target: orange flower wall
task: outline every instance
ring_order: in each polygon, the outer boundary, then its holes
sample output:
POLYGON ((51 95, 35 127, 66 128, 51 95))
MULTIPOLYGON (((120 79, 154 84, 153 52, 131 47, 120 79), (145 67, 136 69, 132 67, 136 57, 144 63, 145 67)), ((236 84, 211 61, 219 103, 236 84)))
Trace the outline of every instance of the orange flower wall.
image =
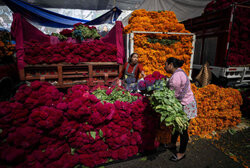
MULTIPOLYGON (((184 61, 182 68, 189 75, 190 66, 190 62, 192 51, 192 36, 188 35, 177 35, 155 34, 140 34, 136 33, 134 37, 134 52, 139 53, 139 62, 143 65, 146 75, 152 74, 154 71, 158 71, 162 74, 169 76, 171 74, 166 73, 164 69, 165 63, 168 57, 174 57, 184 61), (167 45, 158 42, 154 43, 151 42, 147 39, 155 39, 164 40, 168 39, 169 40, 174 41, 174 43, 167 45)), ((129 33, 132 31, 143 31, 164 32, 168 32, 191 33, 185 29, 184 25, 179 23, 175 16, 174 12, 168 11, 164 11, 158 12, 152 11, 150 12, 143 9, 135 10, 129 20, 129 24, 125 28, 125 33, 129 33)))
POLYGON ((240 92, 236 89, 230 88, 222 88, 212 84, 206 86, 202 88, 198 88, 192 83, 192 91, 194 92, 197 103, 198 111, 198 115, 196 118, 192 119, 190 123, 189 130, 190 135, 198 135, 202 137, 210 138, 213 131, 225 129, 236 126, 241 120, 241 115, 240 106, 243 102, 240 92))

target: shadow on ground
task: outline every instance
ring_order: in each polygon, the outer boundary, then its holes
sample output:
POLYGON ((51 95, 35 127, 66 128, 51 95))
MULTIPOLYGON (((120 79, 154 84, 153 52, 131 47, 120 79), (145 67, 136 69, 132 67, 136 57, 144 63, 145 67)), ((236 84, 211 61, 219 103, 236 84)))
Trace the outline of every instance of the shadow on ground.
POLYGON ((173 162, 168 159, 171 157, 173 151, 162 149, 164 148, 159 148, 158 151, 152 152, 150 154, 146 154, 137 156, 125 161, 118 161, 102 165, 106 168, 243 168, 249 166, 247 160, 249 161, 250 145, 249 143, 250 129, 248 128, 233 134, 228 132, 222 134, 220 140, 211 140, 203 139, 193 140, 188 146, 186 153, 186 158, 177 162, 173 162), (235 159, 232 155, 236 156, 242 159, 235 159))

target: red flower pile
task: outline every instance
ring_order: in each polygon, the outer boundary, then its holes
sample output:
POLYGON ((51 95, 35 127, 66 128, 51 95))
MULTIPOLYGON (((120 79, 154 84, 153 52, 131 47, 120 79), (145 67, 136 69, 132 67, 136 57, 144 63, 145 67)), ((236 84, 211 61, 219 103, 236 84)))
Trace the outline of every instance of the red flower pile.
POLYGON ((233 24, 229 51, 227 63, 229 66, 238 65, 245 65, 250 64, 250 59, 249 55, 250 55, 249 41, 250 27, 249 28, 250 23, 249 16, 250 10, 249 8, 241 7, 237 7, 235 10, 235 12, 233 24))
MULTIPOLYGON (((245 65, 250 64, 250 60, 249 35, 250 31, 249 24, 250 24, 249 15, 250 9, 246 6, 236 6, 234 13, 233 20, 232 31, 230 39, 230 43, 228 51, 227 65, 230 66, 245 65)), ((229 7, 233 3, 237 4, 245 1, 247 0, 212 0, 206 7, 204 11, 206 13, 213 12, 225 9, 229 7)))
POLYGON ((48 43, 40 43, 37 41, 33 40, 28 42, 25 45, 25 54, 24 61, 28 64, 41 64, 46 63, 48 64, 64 62, 75 64, 82 62, 116 62, 117 60, 117 51, 116 47, 112 44, 108 43, 105 43, 99 40, 95 40, 87 42, 77 43, 73 43, 61 42, 57 44, 53 45, 51 45, 48 43))
POLYGON ((213 0, 209 3, 208 3, 204 10, 205 13, 211 12, 219 10, 224 9, 230 6, 231 4, 237 2, 235 3, 240 3, 245 1, 247 0, 213 0))
MULTIPOLYGON (((155 139, 155 135, 159 122, 159 118, 150 107, 148 99, 138 94, 132 94, 139 99, 131 103, 123 102, 118 100, 113 103, 102 102, 91 92, 98 88, 89 89, 86 85, 77 85, 69 89, 66 94, 61 93, 53 86, 48 83, 35 81, 30 84, 30 86, 26 85, 21 86, 16 94, 10 102, 0 102, 0 162, 7 166, 11 164, 16 167, 73 167, 79 164, 90 167, 93 167, 107 162, 111 159, 126 159, 142 151, 155 149, 159 144, 155 139)), ((108 92, 108 88, 102 87, 104 89, 108 92)))

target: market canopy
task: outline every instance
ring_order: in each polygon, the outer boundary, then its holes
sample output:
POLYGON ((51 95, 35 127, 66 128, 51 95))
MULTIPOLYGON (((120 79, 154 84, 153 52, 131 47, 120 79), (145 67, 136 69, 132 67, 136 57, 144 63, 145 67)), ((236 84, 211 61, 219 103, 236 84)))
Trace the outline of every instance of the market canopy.
POLYGON ((115 7, 106 13, 95 19, 90 21, 71 17, 59 14, 39 7, 25 2, 20 0, 4 0, 4 1, 9 8, 15 13, 19 13, 27 19, 39 24, 40 25, 44 26, 62 28, 73 27, 73 25, 80 22, 89 25, 95 25, 107 23, 112 23, 117 20, 122 11, 119 9, 115 7))
MULTIPOLYGON (((155 11, 164 10, 173 11, 176 15, 178 20, 181 21, 192 18, 198 16, 202 14, 205 7, 212 0, 118 0, 120 1, 112 0, 74 0, 73 2, 68 0, 24 0, 24 1, 40 7, 47 8, 66 8, 71 9, 94 10, 109 10, 115 6, 122 10, 128 10, 145 9, 148 11, 155 11)), ((8 0, 3 0, 6 1, 8 0)))

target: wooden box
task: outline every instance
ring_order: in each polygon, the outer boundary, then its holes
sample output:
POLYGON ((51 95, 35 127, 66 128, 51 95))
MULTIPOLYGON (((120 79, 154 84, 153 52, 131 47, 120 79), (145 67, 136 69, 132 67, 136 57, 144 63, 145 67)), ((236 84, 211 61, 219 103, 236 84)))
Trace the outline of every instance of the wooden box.
POLYGON ((23 69, 19 70, 20 80, 32 81, 37 80, 46 81, 54 85, 59 88, 64 88, 71 87, 77 84, 86 84, 90 86, 94 86, 99 84, 104 85, 109 85, 113 82, 115 78, 117 78, 123 66, 117 63, 113 62, 85 62, 87 63, 82 63, 74 65, 75 64, 70 64, 64 63, 56 64, 30 65, 26 65, 23 69))

